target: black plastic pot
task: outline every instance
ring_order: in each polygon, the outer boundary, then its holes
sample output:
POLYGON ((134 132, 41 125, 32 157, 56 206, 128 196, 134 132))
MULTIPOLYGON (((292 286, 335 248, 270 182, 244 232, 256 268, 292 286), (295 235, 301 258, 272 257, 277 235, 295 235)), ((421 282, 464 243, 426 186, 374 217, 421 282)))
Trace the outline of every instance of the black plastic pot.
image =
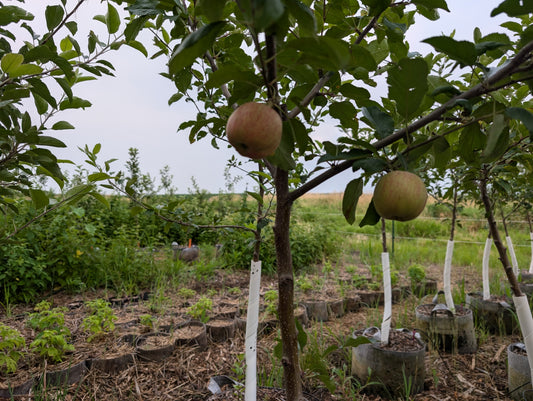
POLYGON ((525 351, 525 347, 523 343, 512 343, 507 348, 508 376, 508 387, 511 398, 515 400, 524 400, 523 395, 526 390, 532 390, 531 379, 531 372, 527 355, 525 351))
POLYGON ((471 310, 460 305, 456 305, 456 313, 455 314, 443 304, 426 304, 416 307, 416 325, 417 329, 421 334, 424 341, 434 348, 447 352, 463 354, 467 354, 474 353, 477 349, 477 342, 474 329, 473 314, 471 310))
MULTIPOLYGON (((403 351, 391 350, 382 347, 380 342, 364 344, 352 348, 352 361, 351 372, 362 384, 366 384, 365 390, 389 398, 395 399, 416 394, 423 391, 425 376, 425 345, 421 340, 413 338, 420 345, 420 349, 403 351)), ((355 332, 354 338, 363 333, 355 332)))
POLYGON ((519 330, 519 326, 517 316, 513 306, 509 303, 503 300, 484 300, 480 293, 471 293, 466 295, 466 305, 472 310, 474 317, 477 322, 485 327, 492 333, 502 335, 517 333, 519 330))

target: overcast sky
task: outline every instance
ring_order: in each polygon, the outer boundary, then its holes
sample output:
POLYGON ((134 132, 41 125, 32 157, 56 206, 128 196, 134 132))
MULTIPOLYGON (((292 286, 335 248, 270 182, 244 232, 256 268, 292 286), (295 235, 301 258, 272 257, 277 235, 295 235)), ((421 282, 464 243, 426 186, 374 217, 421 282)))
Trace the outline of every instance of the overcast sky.
MULTIPOLYGON (((158 74, 166 70, 165 57, 150 61, 137 51, 125 46, 117 52, 109 53, 106 59, 113 63, 116 69, 115 77, 104 77, 94 81, 85 82, 74 88, 75 95, 90 101, 93 106, 83 111, 79 110, 61 112, 56 119, 69 121, 75 126, 75 130, 59 131, 58 137, 66 143, 69 148, 57 152, 58 157, 71 160, 82 165, 84 157, 78 149, 86 144, 91 147, 98 143, 102 144, 101 160, 115 158, 119 159, 114 165, 116 170, 123 169, 131 146, 139 149, 142 172, 148 173, 154 178, 159 178, 159 170, 168 164, 174 177, 174 185, 180 193, 185 193, 191 186, 191 177, 195 178, 200 188, 213 192, 225 189, 224 171, 228 158, 235 154, 239 157, 231 148, 218 150, 211 147, 209 139, 190 145, 187 132, 178 132, 177 129, 181 122, 194 118, 195 111, 190 103, 180 102, 168 106, 167 100, 174 92, 172 83, 158 74)), ((503 0, 447 0, 451 13, 440 10, 441 20, 429 21, 419 15, 416 23, 407 33, 412 50, 425 54, 433 49, 419 42, 425 38, 442 34, 448 35, 455 29, 455 39, 472 40, 473 29, 478 26, 484 34, 492 32, 506 19, 503 15, 490 19, 490 12, 503 0)), ((76 14, 76 20, 80 26, 79 41, 84 40, 89 29, 98 30, 100 23, 91 19, 94 14, 105 14, 106 4, 93 0, 88 0, 76 14)), ((354 177, 350 170, 317 187, 316 192, 342 192, 346 184, 354 177)), ((46 4, 56 4, 56 1, 26 0, 26 6, 44 27, 43 11, 46 4)), ((316 137, 335 139, 336 137, 334 124, 324 124, 315 133, 316 137)), ((254 188, 252 183, 243 178, 235 188, 236 192, 254 188)), ((372 93, 375 98, 386 93, 386 87, 372 93)), ((148 42, 149 54, 155 53, 148 42)), ((232 171, 232 175, 243 175, 237 171, 232 171)), ((69 0, 69 10, 75 4, 69 0)), ((12 0, 5 3, 18 4, 12 0)))

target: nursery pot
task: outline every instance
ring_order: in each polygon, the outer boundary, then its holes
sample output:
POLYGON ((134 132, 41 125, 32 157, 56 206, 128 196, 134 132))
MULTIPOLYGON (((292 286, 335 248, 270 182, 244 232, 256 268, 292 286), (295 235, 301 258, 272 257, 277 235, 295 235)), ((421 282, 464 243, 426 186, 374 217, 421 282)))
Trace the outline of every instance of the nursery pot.
POLYGON ((531 373, 527 356, 524 344, 520 343, 512 343, 507 348, 508 372, 508 387, 511 398, 515 400, 522 400, 524 392, 532 389, 531 380, 531 373))
MULTIPOLYGON (((390 347, 384 346, 379 342, 362 344, 352 349, 352 375, 358 378, 361 383, 368 383, 365 387, 368 391, 392 398, 402 397, 415 394, 423 391, 425 376, 425 364, 424 360, 426 347, 420 339, 413 337, 415 344, 405 351, 390 347)), ((354 338, 360 336, 361 331, 353 333, 354 338)), ((395 331, 390 331, 392 336, 395 331)))
POLYGON ((474 327, 472 310, 457 305, 455 314, 443 304, 425 304, 417 307, 416 312, 417 330, 421 332, 425 341, 430 344, 435 348, 448 352, 457 352, 460 354, 465 354, 474 353, 477 348, 477 344, 474 327))
POLYGON ((472 310, 474 317, 478 322, 483 324, 490 332, 501 335, 510 334, 519 330, 519 325, 514 307, 504 300, 490 299, 484 300, 480 293, 471 293, 466 295, 466 305, 472 310))

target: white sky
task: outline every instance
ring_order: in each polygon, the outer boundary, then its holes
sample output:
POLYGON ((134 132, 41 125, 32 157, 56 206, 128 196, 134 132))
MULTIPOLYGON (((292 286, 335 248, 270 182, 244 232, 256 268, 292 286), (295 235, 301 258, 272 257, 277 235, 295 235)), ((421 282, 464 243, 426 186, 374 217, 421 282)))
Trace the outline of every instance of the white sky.
MULTIPOLYGON (((116 77, 104 77, 94 81, 85 82, 74 88, 74 94, 91 102, 93 106, 85 110, 72 110, 59 113, 57 119, 69 121, 75 126, 75 130, 56 131, 56 136, 67 144, 69 148, 55 152, 58 157, 71 160, 82 165, 84 157, 78 149, 86 144, 91 147, 98 143, 102 143, 101 161, 113 158, 120 159, 113 164, 115 170, 124 170, 129 147, 139 148, 142 173, 148 173, 154 178, 159 178, 159 170, 168 164, 174 177, 174 185, 179 193, 185 193, 191 186, 191 177, 195 178, 200 188, 213 192, 225 189, 225 183, 223 174, 228 158, 237 154, 232 148, 217 150, 211 147, 209 138, 190 145, 187 132, 176 132, 180 123, 193 118, 196 112, 191 104, 183 101, 168 106, 167 100, 174 92, 173 83, 158 74, 166 70, 164 57, 153 60, 147 59, 137 51, 125 46, 117 52, 111 52, 106 57, 116 68, 116 77)), ((441 20, 429 21, 420 16, 415 25, 407 32, 412 50, 425 54, 433 49, 429 46, 419 42, 423 39, 441 34, 449 34, 456 29, 456 39, 472 40, 472 32, 477 25, 484 35, 499 29, 498 25, 506 19, 504 15, 490 19, 490 12, 503 0, 447 0, 450 13, 441 10, 441 20)), ((77 37, 81 44, 90 28, 97 31, 102 24, 91 19, 94 14, 105 14, 106 4, 95 0, 89 0, 77 13, 76 20, 81 27, 77 37)), ((354 177, 350 170, 319 186, 314 192, 342 192, 349 181, 354 177)), ((37 18, 44 27, 43 10, 47 4, 56 4, 56 1, 26 0, 26 6, 37 18)), ((334 124, 323 124, 315 134, 323 138, 336 138, 334 124)), ((242 179, 235 188, 236 192, 253 189, 252 182, 242 179)), ((150 54, 155 53, 148 42, 146 46, 150 54)), ((383 88, 373 93, 384 94, 387 90, 383 88)), ((17 4, 17 1, 9 0, 3 4, 17 4)), ((232 171, 233 175, 243 175, 237 171, 232 171)), ((69 9, 75 3, 68 1, 69 9)))

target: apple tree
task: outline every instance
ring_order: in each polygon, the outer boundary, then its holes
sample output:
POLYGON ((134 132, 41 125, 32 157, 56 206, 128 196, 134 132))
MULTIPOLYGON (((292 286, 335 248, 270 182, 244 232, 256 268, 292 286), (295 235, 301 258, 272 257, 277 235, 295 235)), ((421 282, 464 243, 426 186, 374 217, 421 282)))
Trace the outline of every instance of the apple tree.
MULTIPOLYGON (((194 103, 198 111, 195 118, 180 125, 178 130, 187 133, 191 143, 208 138, 214 147, 228 146, 226 123, 237 107, 247 102, 266 103, 279 114, 283 122, 281 143, 274 154, 259 160, 264 171, 252 168, 252 173, 272 183, 276 197, 276 213, 273 227, 276 247, 279 299, 279 315, 283 349, 282 362, 288 401, 303 400, 298 358, 297 334, 293 313, 294 283, 289 236, 292 205, 299 197, 342 172, 351 169, 355 176, 345 187, 342 212, 350 223, 355 223, 355 209, 364 185, 378 175, 391 170, 407 170, 417 173, 434 168, 445 170, 451 162, 470 165, 477 171, 520 143, 531 143, 533 128, 531 90, 533 86, 533 46, 532 3, 504 0, 490 15, 506 14, 510 19, 502 25, 508 32, 484 32, 472 25, 472 40, 459 40, 449 36, 434 36, 423 40, 435 50, 425 55, 411 52, 405 34, 421 18, 434 20, 449 9, 445 0, 197 0, 114 0, 124 6, 131 16, 125 30, 125 41, 133 41, 143 28, 152 32, 156 51, 151 57, 168 57, 168 70, 162 73, 177 90, 168 103, 182 101, 194 103), (320 141, 316 136, 317 126, 333 120, 338 127, 336 139, 320 141)), ((372 202, 360 224, 376 224, 380 219, 372 202)), ((246 161, 235 159, 231 163, 246 165, 246 161)))

